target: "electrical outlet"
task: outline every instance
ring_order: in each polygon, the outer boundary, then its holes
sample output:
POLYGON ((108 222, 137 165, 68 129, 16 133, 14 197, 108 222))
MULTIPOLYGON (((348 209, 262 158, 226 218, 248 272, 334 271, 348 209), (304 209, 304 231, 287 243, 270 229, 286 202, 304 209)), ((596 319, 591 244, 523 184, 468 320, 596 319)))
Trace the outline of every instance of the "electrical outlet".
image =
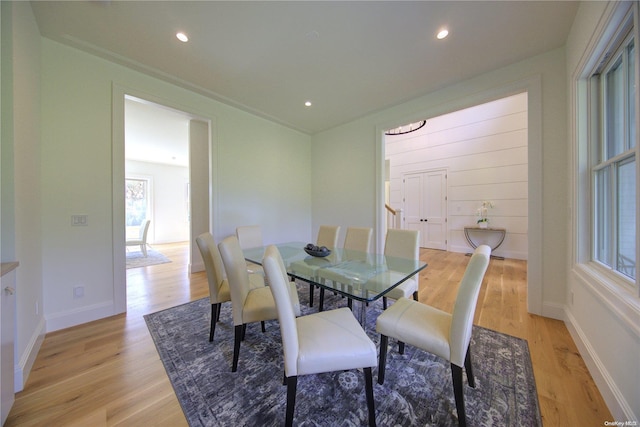
POLYGON ((73 293, 74 299, 80 298, 84 297, 84 287, 82 286, 77 286, 73 288, 73 293))

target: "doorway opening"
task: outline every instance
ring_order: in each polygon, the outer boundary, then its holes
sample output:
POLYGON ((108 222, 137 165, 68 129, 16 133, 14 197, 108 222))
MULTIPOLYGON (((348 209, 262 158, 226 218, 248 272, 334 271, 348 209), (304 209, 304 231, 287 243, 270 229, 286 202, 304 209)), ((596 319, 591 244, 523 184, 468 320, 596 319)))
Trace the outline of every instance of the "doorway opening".
POLYGON ((465 228, 477 226, 479 219, 488 220, 489 226, 506 230, 507 237, 496 253, 509 258, 528 260, 529 200, 529 162, 528 93, 525 91, 421 121, 421 126, 415 126, 408 132, 385 132, 385 160, 388 164, 388 205, 402 215, 401 228, 421 230, 421 247, 467 253, 470 249, 464 234, 465 228), (477 217, 481 206, 492 206, 488 212, 483 211, 482 218, 477 217))
MULTIPOLYGON (((148 251, 154 255, 154 245, 161 250, 168 248, 181 259, 175 265, 185 269, 185 277, 190 273, 204 270, 204 264, 195 244, 195 236, 211 229, 210 201, 211 174, 210 170, 211 120, 170 106, 170 102, 159 100, 152 101, 130 94, 129 90, 114 85, 113 195, 114 223, 114 303, 117 312, 125 312, 127 308, 127 277, 133 270, 128 268, 126 254, 139 249, 125 242, 126 238, 139 235, 142 225, 149 221, 147 236, 148 251), (176 245, 182 246, 176 253, 176 245)), ((144 273, 147 267, 136 269, 144 273)))

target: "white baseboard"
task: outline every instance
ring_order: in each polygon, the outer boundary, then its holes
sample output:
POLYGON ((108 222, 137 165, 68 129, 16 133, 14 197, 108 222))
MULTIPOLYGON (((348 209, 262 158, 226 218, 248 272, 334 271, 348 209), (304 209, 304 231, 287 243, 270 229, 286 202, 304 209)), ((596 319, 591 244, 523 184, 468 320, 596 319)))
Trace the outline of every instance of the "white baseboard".
POLYGON ((51 332, 89 322, 111 316, 117 314, 114 306, 114 302, 112 300, 99 303, 52 314, 46 316, 46 332, 51 332))
POLYGON ((565 310, 565 306, 563 304, 547 302, 543 302, 542 312, 541 314, 542 316, 558 320, 566 320, 565 310))
POLYGON ((635 420, 633 412, 631 408, 621 392, 609 374, 606 368, 600 359, 570 311, 565 306, 565 323, 596 385, 612 414, 614 420, 635 420))
POLYGON ((38 354, 45 337, 45 320, 42 316, 29 341, 27 347, 15 366, 14 373, 14 392, 22 391, 38 354))
POLYGON ((204 263, 203 261, 199 261, 199 262, 192 263, 189 265, 189 269, 190 273, 194 273, 204 271, 205 269, 204 263))

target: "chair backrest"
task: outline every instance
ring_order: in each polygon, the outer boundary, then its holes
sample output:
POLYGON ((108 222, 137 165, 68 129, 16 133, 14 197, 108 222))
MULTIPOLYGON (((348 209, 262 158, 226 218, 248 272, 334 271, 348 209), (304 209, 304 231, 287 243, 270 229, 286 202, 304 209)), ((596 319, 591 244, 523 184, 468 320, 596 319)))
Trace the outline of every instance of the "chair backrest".
POLYGON ((486 245, 480 245, 475 250, 468 264, 460 284, 452 314, 452 320, 450 332, 450 352, 451 350, 450 362, 462 367, 464 364, 465 357, 471 337, 473 321, 478 297, 482 282, 489 263, 491 251, 490 247, 486 245))
POLYGON ((139 239, 143 244, 147 244, 146 243, 150 222, 151 221, 147 219, 143 224, 141 224, 139 231, 139 239))
POLYGON ((275 301, 278 318, 280 325, 284 356, 285 376, 297 376, 297 363, 299 347, 296 318, 290 293, 290 287, 286 272, 282 270, 284 266, 281 256, 278 250, 274 245, 270 245, 266 249, 263 261, 263 266, 271 290, 275 301))
POLYGON ((218 298, 218 292, 223 283, 226 279, 226 273, 224 269, 224 265, 218 248, 210 232, 206 232, 199 235, 196 239, 197 244, 205 265, 209 287, 210 299, 212 305, 220 302, 218 298))
POLYGON ((233 321, 235 326, 242 325, 243 323, 242 309, 250 289, 250 283, 249 274, 247 270, 247 265, 237 238, 236 236, 229 236, 222 241, 218 246, 223 263, 229 285, 232 304, 233 321))
POLYGON ((393 257, 412 259, 419 259, 419 231, 415 230, 399 229, 389 229, 386 234, 384 254, 393 257))
POLYGON ((337 246, 338 236, 340 230, 340 226, 335 226, 321 225, 318 234, 317 238, 316 245, 321 246, 325 246, 329 248, 334 248, 337 246))
POLYGON ((238 240, 239 244, 242 249, 247 249, 260 247, 264 246, 262 233, 260 225, 253 225, 251 226, 240 226, 236 228, 236 236, 238 240))
POLYGON ((346 233, 344 245, 343 244, 344 249, 351 250, 366 252, 369 252, 373 230, 372 228, 358 227, 348 227, 346 233))

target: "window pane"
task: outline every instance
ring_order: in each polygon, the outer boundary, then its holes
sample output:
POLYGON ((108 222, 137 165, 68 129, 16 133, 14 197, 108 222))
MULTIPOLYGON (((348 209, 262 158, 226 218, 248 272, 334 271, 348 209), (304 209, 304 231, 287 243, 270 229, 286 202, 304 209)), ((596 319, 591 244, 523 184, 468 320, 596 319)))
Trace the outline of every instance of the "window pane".
POLYGON ((636 143, 635 107, 635 89, 636 91, 635 82, 635 48, 633 40, 627 48, 628 56, 628 83, 627 87, 628 93, 628 106, 629 104, 628 112, 629 134, 629 148, 635 147, 636 143))
POLYGON ((618 249, 617 264, 616 269, 622 273, 630 277, 635 279, 636 275, 636 186, 635 158, 620 164, 618 168, 617 179, 618 188, 617 193, 618 200, 617 213, 618 237, 617 235, 618 249))
POLYGON ((126 179, 126 194, 125 198, 126 206, 126 226, 140 226, 147 217, 148 195, 148 180, 126 179))
POLYGON ((620 57, 612 68, 606 74, 606 109, 605 113, 606 141, 606 146, 605 159, 609 159, 623 152, 624 148, 624 139, 625 131, 624 127, 625 119, 624 101, 625 97, 624 86, 624 76, 622 64, 622 58, 620 57))
POLYGON ((609 167, 596 171, 595 195, 595 256, 597 260, 611 267, 610 256, 610 230, 609 225, 611 222, 611 215, 610 204, 608 200, 610 184, 609 175, 610 168, 609 167))

